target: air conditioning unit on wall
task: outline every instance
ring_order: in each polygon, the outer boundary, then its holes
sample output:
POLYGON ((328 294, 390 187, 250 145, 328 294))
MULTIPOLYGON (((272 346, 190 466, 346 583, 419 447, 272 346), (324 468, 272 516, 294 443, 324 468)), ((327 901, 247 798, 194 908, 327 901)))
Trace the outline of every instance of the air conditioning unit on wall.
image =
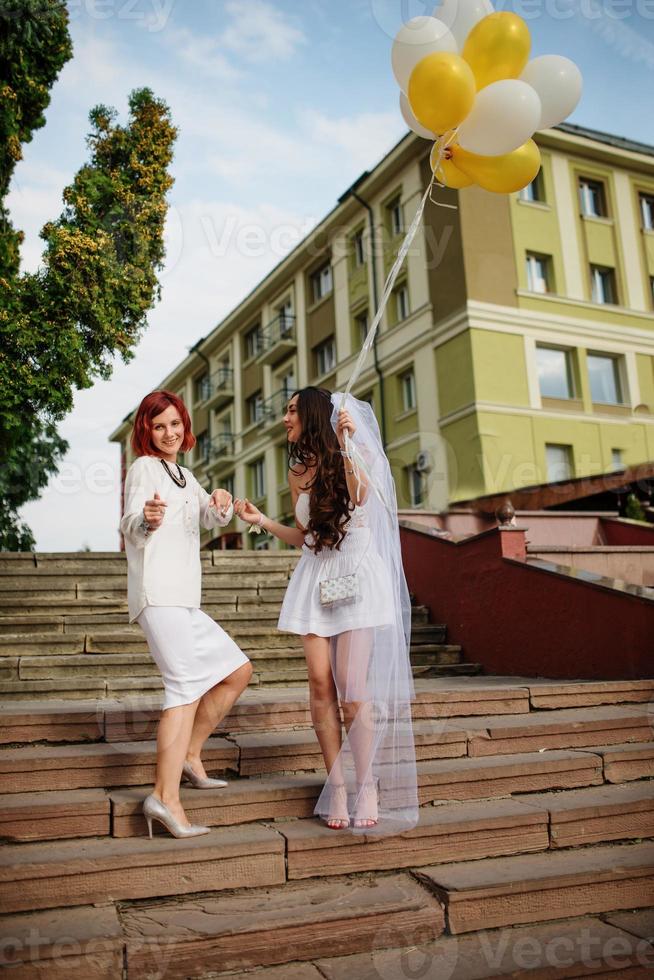
POLYGON ((430 473, 434 464, 432 454, 427 450, 422 450, 417 453, 415 465, 417 472, 422 473, 430 473))

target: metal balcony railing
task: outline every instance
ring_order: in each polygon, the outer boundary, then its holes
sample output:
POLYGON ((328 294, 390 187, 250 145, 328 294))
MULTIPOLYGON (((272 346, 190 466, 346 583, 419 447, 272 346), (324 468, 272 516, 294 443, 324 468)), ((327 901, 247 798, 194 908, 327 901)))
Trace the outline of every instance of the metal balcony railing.
POLYGON ((267 425, 274 424, 281 421, 285 415, 288 402, 292 394, 291 388, 284 388, 277 391, 263 402, 262 407, 262 416, 259 425, 267 425))
POLYGON ((281 343, 287 344, 294 343, 295 339, 296 316, 286 313, 281 313, 261 330, 261 346, 259 354, 262 355, 266 354, 281 343))
POLYGON ((234 456, 234 437, 232 433, 221 433, 212 439, 209 453, 211 461, 215 462, 221 459, 226 459, 234 456))
POLYGON ((203 379, 199 384, 200 402, 204 403, 210 400, 215 396, 221 394, 227 395, 232 393, 234 372, 232 368, 221 367, 209 377, 203 379))

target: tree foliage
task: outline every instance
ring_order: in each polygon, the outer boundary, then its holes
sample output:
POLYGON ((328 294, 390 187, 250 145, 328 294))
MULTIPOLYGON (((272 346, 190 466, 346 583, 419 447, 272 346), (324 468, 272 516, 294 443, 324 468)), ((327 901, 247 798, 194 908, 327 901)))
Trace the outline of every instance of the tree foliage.
POLYGON ((31 533, 16 518, 17 507, 37 496, 68 446, 56 433, 55 423, 72 409, 75 390, 90 387, 95 378, 109 378, 116 352, 128 363, 145 326, 147 313, 159 297, 158 273, 164 258, 163 232, 167 209, 166 194, 173 182, 169 172, 176 133, 167 106, 148 89, 134 90, 129 99, 129 118, 125 127, 118 124, 115 110, 101 105, 90 111, 89 159, 63 193, 64 208, 58 219, 46 223, 40 234, 46 245, 38 271, 20 274, 18 256, 22 235, 12 227, 4 202, 12 172, 34 130, 43 125, 51 86, 72 52, 64 0, 5 0, 0 9, 1 100, 0 121, 3 136, 0 165, 0 446, 6 465, 0 472, 0 548, 32 547, 31 533))

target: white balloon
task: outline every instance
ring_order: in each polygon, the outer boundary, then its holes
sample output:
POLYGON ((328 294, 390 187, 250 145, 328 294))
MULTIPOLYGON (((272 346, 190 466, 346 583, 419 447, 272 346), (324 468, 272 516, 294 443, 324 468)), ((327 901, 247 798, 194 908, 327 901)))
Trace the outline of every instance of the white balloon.
POLYGON ((407 92, 410 75, 418 62, 431 53, 442 51, 457 53, 456 41, 445 24, 433 17, 421 16, 410 20, 400 29, 393 44, 391 57, 393 71, 402 91, 407 92))
POLYGON ((433 141, 437 139, 436 135, 424 127, 416 118, 412 110, 408 99, 404 92, 400 92, 400 109, 407 126, 420 137, 433 141))
POLYGON ((538 127, 541 114, 541 105, 539 97, 531 86, 522 81, 514 79, 506 79, 489 84, 477 94, 471 111, 459 128, 456 139, 460 146, 475 154, 494 156, 509 153, 525 143, 533 134, 538 127))
POLYGON ((462 50, 467 36, 476 23, 488 15, 495 12, 491 0, 443 0, 434 10, 432 16, 441 20, 450 30, 454 37, 460 51, 462 50))
POLYGON ((576 108, 581 96, 583 83, 581 72, 575 63, 566 57, 555 55, 545 55, 536 58, 529 62, 520 76, 521 80, 532 86, 541 100, 542 110, 538 128, 544 129, 562 122, 576 108))

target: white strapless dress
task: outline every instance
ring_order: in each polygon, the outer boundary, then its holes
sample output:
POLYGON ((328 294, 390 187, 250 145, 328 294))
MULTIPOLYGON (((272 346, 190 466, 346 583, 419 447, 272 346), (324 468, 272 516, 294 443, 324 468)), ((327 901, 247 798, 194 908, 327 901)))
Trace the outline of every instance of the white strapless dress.
MULTIPOLYGON (((339 549, 323 549, 317 556, 306 543, 311 537, 306 534, 301 557, 292 575, 282 604, 278 625, 279 630, 305 635, 333 636, 346 631, 368 627, 389 625, 395 622, 394 600, 390 577, 371 539, 371 532, 366 519, 366 504, 355 508, 346 526, 346 534, 339 549), (360 596, 352 601, 333 605, 324 605, 320 603, 319 586, 321 580, 350 574, 356 571, 358 579, 360 596)), ((310 493, 303 492, 298 495, 295 511, 297 521, 303 528, 309 525, 310 493)))

